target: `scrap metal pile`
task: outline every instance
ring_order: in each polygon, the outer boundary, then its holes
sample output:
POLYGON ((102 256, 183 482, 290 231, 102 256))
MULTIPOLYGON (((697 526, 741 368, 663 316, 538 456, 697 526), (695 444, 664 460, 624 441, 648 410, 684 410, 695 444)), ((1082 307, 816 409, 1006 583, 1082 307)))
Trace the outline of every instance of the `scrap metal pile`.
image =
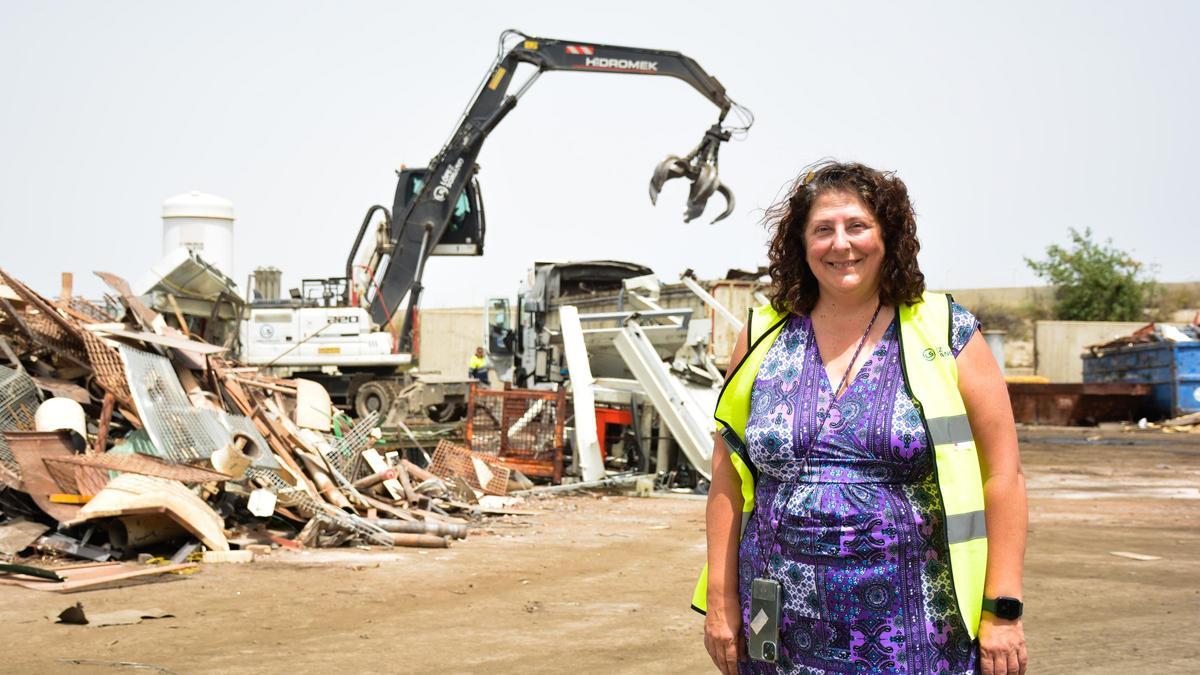
MULTIPOLYGON (((182 566, 188 559, 237 560, 268 548, 346 545, 441 547, 467 536, 466 514, 481 492, 504 494, 502 471, 447 443, 423 463, 462 464, 440 478, 396 452, 380 452, 377 413, 355 421, 331 406, 328 393, 314 381, 276 378, 223 357, 224 349, 195 339, 143 303, 118 276, 99 274, 115 291, 104 307, 69 296, 49 300, 0 270, 0 555, 32 550, 107 562, 156 551, 182 566)), ((0 580, 34 585, 84 583, 85 578, 64 573, 57 581, 6 565, 0 571, 0 580)))

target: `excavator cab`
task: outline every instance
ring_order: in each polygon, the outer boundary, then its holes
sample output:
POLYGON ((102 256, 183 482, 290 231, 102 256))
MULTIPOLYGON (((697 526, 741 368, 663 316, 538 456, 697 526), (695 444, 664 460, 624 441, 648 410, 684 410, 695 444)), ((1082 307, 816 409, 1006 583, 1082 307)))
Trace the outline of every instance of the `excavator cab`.
MULTIPOLYGON (((485 232, 485 220, 478 182, 473 179, 467 183, 466 188, 456 202, 454 212, 444 233, 432 248, 430 255, 478 256, 483 254, 483 248, 485 232)), ((398 214, 421 192, 427 181, 428 170, 424 168, 405 168, 399 172, 399 179, 393 213, 398 214)))

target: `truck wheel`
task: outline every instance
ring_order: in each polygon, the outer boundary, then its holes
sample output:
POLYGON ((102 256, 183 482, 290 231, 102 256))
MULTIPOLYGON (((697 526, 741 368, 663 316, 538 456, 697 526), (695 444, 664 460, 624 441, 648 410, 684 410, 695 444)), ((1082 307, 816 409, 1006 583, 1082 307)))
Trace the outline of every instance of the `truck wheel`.
POLYGON ((450 401, 429 406, 426 410, 428 416, 434 421, 440 423, 448 423, 462 419, 466 416, 467 408, 465 403, 457 401, 450 401))
POLYGON ((394 400, 394 394, 391 388, 380 382, 366 382, 359 387, 354 399, 355 416, 361 419, 371 412, 378 412, 381 418, 386 416, 394 400))

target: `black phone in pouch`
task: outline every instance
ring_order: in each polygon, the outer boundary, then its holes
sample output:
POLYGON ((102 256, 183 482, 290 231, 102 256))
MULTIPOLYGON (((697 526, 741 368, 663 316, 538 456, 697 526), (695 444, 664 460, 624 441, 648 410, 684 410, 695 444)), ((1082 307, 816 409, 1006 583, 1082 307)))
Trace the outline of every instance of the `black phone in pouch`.
POLYGON ((754 578, 751 585, 751 596, 748 650, 750 658, 754 660, 773 663, 777 662, 779 649, 779 632, 781 605, 782 601, 780 584, 776 580, 761 578, 754 578))

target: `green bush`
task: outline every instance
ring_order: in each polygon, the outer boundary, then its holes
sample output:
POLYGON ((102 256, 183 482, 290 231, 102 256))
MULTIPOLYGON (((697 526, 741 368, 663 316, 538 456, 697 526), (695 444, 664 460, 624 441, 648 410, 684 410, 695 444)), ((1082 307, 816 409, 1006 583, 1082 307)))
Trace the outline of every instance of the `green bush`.
POLYGON ((1072 228, 1068 230, 1072 241, 1069 249, 1054 245, 1047 247, 1045 260, 1025 259, 1026 264, 1040 277, 1054 287, 1054 313, 1059 320, 1102 321, 1137 321, 1146 319, 1146 306, 1156 295, 1155 281, 1143 277, 1144 266, 1124 252, 1112 246, 1111 239, 1101 243, 1093 242, 1091 229, 1080 232, 1072 228))

